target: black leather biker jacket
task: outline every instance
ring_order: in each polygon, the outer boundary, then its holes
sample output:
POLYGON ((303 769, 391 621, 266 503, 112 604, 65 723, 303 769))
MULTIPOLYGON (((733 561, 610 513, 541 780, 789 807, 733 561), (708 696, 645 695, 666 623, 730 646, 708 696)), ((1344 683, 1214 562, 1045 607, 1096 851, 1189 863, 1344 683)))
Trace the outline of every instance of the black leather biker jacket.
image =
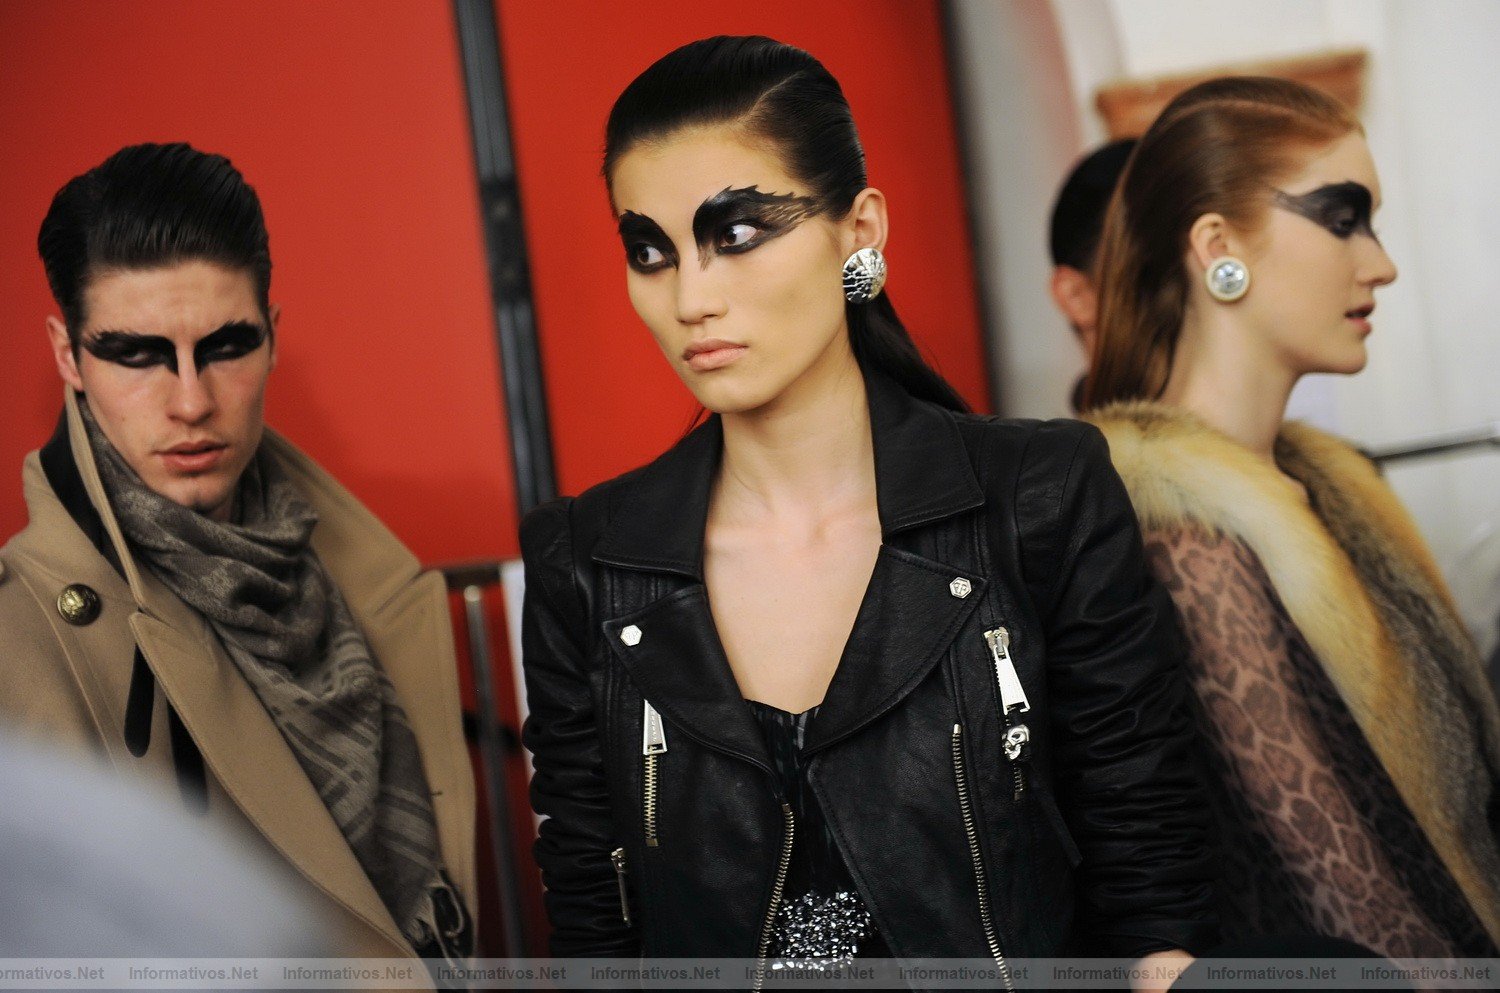
MULTIPOLYGON (((880 934, 899 957, 996 957, 1085 953, 1134 956, 1169 947, 1200 949, 1213 938, 1205 801, 1193 765, 1171 601, 1147 576, 1135 516, 1098 431, 1077 421, 1022 422, 956 414, 914 399, 883 377, 869 376, 882 547, 852 633, 806 743, 809 781, 880 934)), ((530 513, 521 529, 526 575, 523 645, 529 707, 524 740, 534 755, 533 805, 544 816, 537 844, 555 955, 751 957, 762 953, 795 824, 779 796, 768 753, 735 682, 711 618, 701 567, 709 494, 723 439, 712 418, 650 465, 530 513)))

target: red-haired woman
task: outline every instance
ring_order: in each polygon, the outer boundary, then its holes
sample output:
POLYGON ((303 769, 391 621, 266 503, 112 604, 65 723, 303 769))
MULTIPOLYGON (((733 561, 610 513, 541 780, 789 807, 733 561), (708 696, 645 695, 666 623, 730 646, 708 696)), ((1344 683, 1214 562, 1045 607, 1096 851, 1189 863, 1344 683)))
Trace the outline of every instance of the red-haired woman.
POLYGON ((1101 258, 1101 325, 1087 396, 1143 523, 1152 567, 1171 592, 1187 636, 1199 723, 1211 741, 1217 817, 1228 858, 1220 894, 1227 936, 1308 931, 1345 938, 1389 956, 1494 955, 1500 935, 1500 864, 1495 831, 1500 716, 1445 585, 1413 522, 1368 461, 1340 440, 1282 419, 1292 386, 1305 373, 1357 373, 1364 365, 1376 290, 1396 279, 1396 269, 1370 226, 1381 188, 1361 127, 1343 106, 1316 91, 1281 79, 1239 78, 1207 82, 1177 97, 1140 141, 1110 210, 1101 258))

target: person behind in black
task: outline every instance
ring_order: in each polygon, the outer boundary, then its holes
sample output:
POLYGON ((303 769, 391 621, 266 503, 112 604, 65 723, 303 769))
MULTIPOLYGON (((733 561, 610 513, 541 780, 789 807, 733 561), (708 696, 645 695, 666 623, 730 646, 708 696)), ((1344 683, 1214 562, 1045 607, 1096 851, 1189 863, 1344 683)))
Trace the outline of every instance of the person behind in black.
MULTIPOLYGON (((1053 269, 1049 290, 1056 307, 1067 319, 1087 357, 1091 357, 1097 333, 1098 295, 1094 270, 1106 214, 1112 195, 1136 142, 1133 137, 1111 142, 1094 150, 1076 163, 1060 189, 1051 214, 1049 245, 1053 269)), ((1083 380, 1080 376, 1069 398, 1073 409, 1079 411, 1083 380)))
POLYGON ((832 968, 864 956, 989 956, 1008 985, 1007 957, 1089 953, 1182 962, 1214 938, 1202 788, 1193 776, 1177 639, 1166 597, 1147 577, 1136 522, 1098 433, 1077 421, 1015 422, 976 416, 918 353, 883 288, 888 205, 867 182, 863 149, 839 83, 808 53, 763 37, 714 37, 683 46, 652 65, 619 96, 606 127, 604 174, 620 233, 630 299, 671 365, 711 416, 651 465, 531 512, 521 526, 526 579, 522 650, 530 713, 523 736, 534 756, 533 805, 544 817, 537 846, 555 955, 756 956, 755 985, 778 966, 832 968))

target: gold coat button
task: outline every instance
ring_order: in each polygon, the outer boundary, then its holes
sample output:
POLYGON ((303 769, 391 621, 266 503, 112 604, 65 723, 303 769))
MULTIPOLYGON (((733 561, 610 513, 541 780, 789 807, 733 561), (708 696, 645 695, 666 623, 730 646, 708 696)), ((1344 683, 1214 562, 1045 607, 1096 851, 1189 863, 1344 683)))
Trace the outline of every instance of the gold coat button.
POLYGON ((64 588, 57 598, 57 609, 64 620, 73 625, 80 626, 92 623, 99 615, 101 608, 101 600, 97 593, 86 585, 74 583, 64 588))

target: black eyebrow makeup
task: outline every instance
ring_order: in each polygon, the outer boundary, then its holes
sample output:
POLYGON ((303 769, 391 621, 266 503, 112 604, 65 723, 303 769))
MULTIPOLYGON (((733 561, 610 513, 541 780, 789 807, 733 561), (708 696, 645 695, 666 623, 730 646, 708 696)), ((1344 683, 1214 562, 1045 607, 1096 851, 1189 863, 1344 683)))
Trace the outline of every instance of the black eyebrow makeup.
MULTIPOLYGON (((706 265, 713 253, 738 254, 747 251, 795 228, 802 221, 820 211, 813 197, 790 194, 767 193, 751 186, 737 189, 728 187, 703 201, 694 213, 693 231, 701 265, 706 265), (732 245, 722 243, 725 233, 736 224, 748 224, 756 229, 756 236, 748 241, 732 245)), ((662 228, 648 216, 627 210, 618 217, 618 229, 630 266, 639 272, 648 273, 677 262, 676 248, 662 228), (641 260, 641 249, 654 248, 662 255, 662 261, 651 263, 641 260)))
POLYGON ((165 337, 143 335, 132 332, 110 330, 98 332, 87 337, 82 343, 84 348, 97 359, 134 368, 141 368, 161 364, 167 364, 175 374, 177 370, 175 346, 165 337))
POLYGON ((626 210, 618 218, 618 231, 624 247, 629 265, 640 272, 651 272, 675 260, 675 250, 670 239, 656 222, 647 216, 626 210), (654 264, 646 263, 639 258, 639 250, 644 247, 653 247, 663 256, 663 262, 654 264))
POLYGON ((255 351, 267 336, 267 331, 262 325, 241 321, 234 321, 225 324, 215 331, 205 336, 195 344, 193 352, 195 365, 200 371, 210 362, 231 360, 255 351))
POLYGON ((1362 184, 1354 181, 1325 185, 1307 193, 1295 196, 1280 190, 1274 190, 1276 205, 1314 222, 1342 240, 1357 234, 1366 235, 1379 242, 1372 226, 1372 211, 1373 199, 1369 189, 1362 184))
MULTIPOLYGON (((83 341, 82 346, 97 359, 132 368, 145 368, 157 365, 166 365, 174 375, 179 372, 176 345, 166 337, 140 334, 136 332, 116 330, 103 330, 92 334, 83 341)), ((256 350, 267 338, 267 329, 258 324, 245 321, 230 321, 195 343, 193 354, 195 368, 201 371, 209 362, 233 360, 256 350)))
POLYGON ((753 186, 738 189, 726 188, 705 200, 695 212, 693 223, 694 238, 699 250, 700 263, 706 265, 710 254, 716 250, 734 253, 747 250, 789 231, 806 218, 818 212, 814 198, 792 194, 766 193, 753 186), (760 230, 760 235, 744 245, 720 247, 718 242, 725 229, 736 223, 750 223, 760 230))

